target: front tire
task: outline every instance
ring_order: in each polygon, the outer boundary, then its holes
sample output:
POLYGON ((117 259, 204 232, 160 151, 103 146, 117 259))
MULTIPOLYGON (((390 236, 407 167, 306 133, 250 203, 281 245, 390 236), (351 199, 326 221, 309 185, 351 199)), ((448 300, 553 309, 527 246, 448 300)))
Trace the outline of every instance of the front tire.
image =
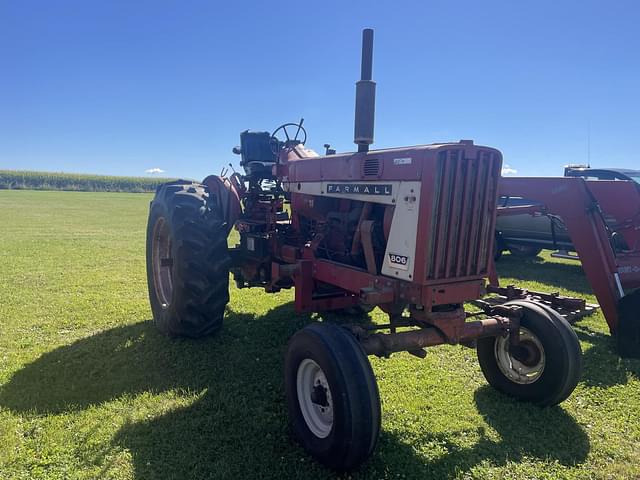
POLYGON ((520 345, 515 348, 510 346, 509 337, 491 337, 479 339, 477 343, 477 354, 481 369, 489 384, 498 390, 517 399, 531 402, 541 406, 549 406, 558 404, 567 398, 575 388, 580 378, 582 367, 582 352, 577 336, 571 327, 563 317, 553 310, 530 301, 519 300, 505 303, 506 305, 519 306, 524 309, 520 324, 520 345))
POLYGON ((331 324, 317 323, 298 331, 290 340, 285 361, 285 385, 290 426, 294 436, 308 452, 322 463, 336 470, 349 470, 355 468, 367 459, 374 450, 379 435, 381 418, 379 394, 375 378, 367 357, 354 336, 342 328, 331 324))
POLYGON ((226 305, 229 301, 228 284, 230 259, 227 248, 227 231, 220 209, 206 186, 186 181, 179 181, 160 185, 151 204, 147 230, 147 277, 150 302, 154 320, 158 329, 167 335, 197 338, 215 333, 221 328, 226 305))

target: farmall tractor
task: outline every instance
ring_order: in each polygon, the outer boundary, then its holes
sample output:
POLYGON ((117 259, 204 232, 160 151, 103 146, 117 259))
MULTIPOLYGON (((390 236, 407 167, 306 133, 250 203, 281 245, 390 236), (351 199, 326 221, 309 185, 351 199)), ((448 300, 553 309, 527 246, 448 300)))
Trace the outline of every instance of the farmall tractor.
POLYGON ((388 315, 389 323, 342 326, 322 321, 305 327, 290 338, 285 360, 285 394, 292 433, 307 451, 325 465, 341 470, 355 468, 373 452, 380 431, 381 409, 376 380, 367 355, 384 356, 405 351, 424 358, 425 348, 443 344, 457 344, 477 348, 478 361, 489 384, 516 398, 543 406, 558 404, 572 394, 581 374, 581 351, 578 339, 566 320, 550 307, 523 299, 496 305, 483 304, 483 311, 465 312, 464 302, 480 299, 492 259, 497 199, 502 160, 500 151, 466 141, 375 150, 368 150, 373 140, 375 84, 371 79, 373 30, 363 31, 361 78, 356 85, 355 141, 359 151, 337 154, 329 148, 322 157, 305 146, 307 136, 302 122, 282 125, 271 133, 244 131, 234 152, 240 155, 244 174, 208 177, 201 183, 181 181, 160 185, 151 204, 147 238, 147 263, 150 303, 158 329, 172 336, 199 337, 217 332, 222 326, 226 306, 230 271, 238 288, 261 287, 268 293, 294 287, 296 312, 365 312, 376 306, 388 315), (240 244, 228 249, 227 236, 233 227, 239 232, 240 244))

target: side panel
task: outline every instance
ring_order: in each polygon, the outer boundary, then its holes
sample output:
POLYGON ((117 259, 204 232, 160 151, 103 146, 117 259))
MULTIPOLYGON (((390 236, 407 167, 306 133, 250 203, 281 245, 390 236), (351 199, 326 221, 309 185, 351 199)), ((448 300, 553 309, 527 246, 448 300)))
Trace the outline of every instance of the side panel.
POLYGON ((354 200, 395 206, 390 235, 381 272, 385 275, 409 281, 413 280, 415 263, 421 183, 417 181, 390 181, 378 180, 374 182, 330 182, 332 181, 287 183, 282 186, 287 191, 311 195, 354 200))
POLYGON ((418 220, 420 200, 420 182, 400 182, 399 193, 395 208, 384 260, 382 267, 382 274, 409 281, 413 280, 414 276, 416 245, 418 229, 418 220))
POLYGON ((339 198, 390 205, 395 205, 400 195, 402 184, 411 184, 413 189, 419 189, 420 182, 387 181, 379 180, 373 181, 356 181, 352 182, 336 181, 304 182, 289 182, 283 184, 283 190, 295 193, 301 193, 311 195, 339 198))

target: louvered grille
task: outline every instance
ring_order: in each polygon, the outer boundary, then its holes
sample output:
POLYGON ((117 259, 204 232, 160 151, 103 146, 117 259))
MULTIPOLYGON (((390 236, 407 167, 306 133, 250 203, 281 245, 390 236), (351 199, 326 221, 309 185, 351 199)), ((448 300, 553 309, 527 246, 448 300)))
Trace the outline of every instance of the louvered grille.
POLYGON ((375 158, 367 158, 363 164, 363 176, 378 176, 380 173, 380 163, 379 159, 375 158))
POLYGON ((451 149, 440 152, 438 156, 432 217, 431 240, 428 257, 427 280, 433 280, 486 275, 488 266, 491 242, 494 235, 497 183, 499 178, 500 158, 495 152, 479 150, 474 158, 467 158, 463 149, 451 149))

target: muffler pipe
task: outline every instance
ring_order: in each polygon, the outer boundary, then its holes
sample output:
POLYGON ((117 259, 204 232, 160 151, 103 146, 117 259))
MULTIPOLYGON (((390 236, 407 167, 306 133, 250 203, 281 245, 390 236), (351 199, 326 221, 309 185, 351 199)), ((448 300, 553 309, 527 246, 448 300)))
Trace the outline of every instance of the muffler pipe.
POLYGON ((374 139, 375 96, 376 85, 372 78, 373 48, 373 29, 363 29, 362 41, 361 78, 356 84, 355 124, 354 125, 354 143, 358 145, 358 152, 367 152, 374 139))

